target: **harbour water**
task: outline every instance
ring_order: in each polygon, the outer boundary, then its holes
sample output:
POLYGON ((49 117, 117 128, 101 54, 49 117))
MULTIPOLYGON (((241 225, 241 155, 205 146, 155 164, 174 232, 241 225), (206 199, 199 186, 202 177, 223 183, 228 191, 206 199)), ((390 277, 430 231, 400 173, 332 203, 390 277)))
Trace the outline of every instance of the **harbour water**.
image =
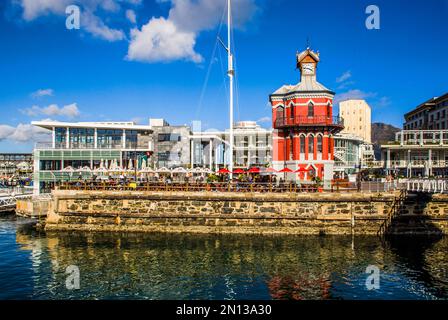
POLYGON ((315 236, 270 236, 151 234, 94 234, 78 233, 48 234, 36 232, 29 221, 8 217, 0 217, 0 299, 248 299, 448 299, 448 238, 406 238, 384 243, 378 237, 315 236), (68 290, 66 284, 67 276, 66 271, 68 266, 76 266, 80 272, 80 289, 68 290), (375 266, 380 270, 379 289, 367 290, 366 281, 370 275, 365 270, 370 266, 375 266))

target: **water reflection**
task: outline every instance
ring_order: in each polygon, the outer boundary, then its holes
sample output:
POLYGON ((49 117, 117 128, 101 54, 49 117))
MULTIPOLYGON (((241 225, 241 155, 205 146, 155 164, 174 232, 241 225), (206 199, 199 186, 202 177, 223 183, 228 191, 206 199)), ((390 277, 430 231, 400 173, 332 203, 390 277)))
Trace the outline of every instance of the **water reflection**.
POLYGON ((448 240, 407 240, 385 246, 375 237, 253 236, 230 236, 146 234, 90 234, 86 233, 40 234, 29 229, 18 226, 16 222, 0 220, 0 253, 15 257, 27 271, 10 269, 7 264, 0 263, 0 298, 66 299, 300 299, 447 299, 447 258, 448 240), (71 265, 77 265, 81 272, 81 290, 70 291, 65 288, 65 269, 71 265), (368 275, 364 272, 368 265, 377 265, 381 271, 380 290, 368 291, 364 283, 368 275), (15 284, 8 283, 11 278, 18 280, 15 284), (7 237, 13 233, 15 238, 7 237), (19 287, 23 290, 13 290, 19 287))

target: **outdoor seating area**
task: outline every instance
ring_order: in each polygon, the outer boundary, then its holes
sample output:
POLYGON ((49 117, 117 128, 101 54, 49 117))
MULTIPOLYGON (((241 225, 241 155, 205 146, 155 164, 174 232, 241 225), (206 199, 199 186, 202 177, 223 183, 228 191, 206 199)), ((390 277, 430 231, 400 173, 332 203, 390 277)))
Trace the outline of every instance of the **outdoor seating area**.
POLYGON ((224 182, 208 183, 176 183, 132 182, 125 184, 113 182, 104 182, 85 181, 81 182, 71 182, 61 183, 57 188, 61 190, 110 191, 126 191, 181 192, 226 192, 249 193, 265 193, 269 192, 278 193, 318 192, 319 188, 316 184, 278 183, 280 184, 268 183, 224 182))

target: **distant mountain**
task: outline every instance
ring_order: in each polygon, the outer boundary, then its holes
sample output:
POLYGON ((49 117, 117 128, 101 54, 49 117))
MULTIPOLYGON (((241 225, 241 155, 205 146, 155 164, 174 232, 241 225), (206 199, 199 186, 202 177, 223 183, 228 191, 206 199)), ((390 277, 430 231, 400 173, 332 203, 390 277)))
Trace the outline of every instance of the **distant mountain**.
POLYGON ((372 131, 371 136, 372 134, 372 142, 374 146, 375 156, 377 160, 381 159, 381 153, 380 144, 384 144, 388 141, 395 141, 395 133, 402 130, 398 128, 388 124, 382 123, 372 123, 371 129, 372 131))

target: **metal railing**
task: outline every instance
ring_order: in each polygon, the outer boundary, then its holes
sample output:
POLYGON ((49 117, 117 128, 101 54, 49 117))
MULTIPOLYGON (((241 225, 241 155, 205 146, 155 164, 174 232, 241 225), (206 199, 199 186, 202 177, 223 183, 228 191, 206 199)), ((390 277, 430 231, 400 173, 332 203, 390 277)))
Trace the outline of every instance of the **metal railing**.
POLYGON ((343 118, 335 116, 330 117, 326 116, 296 116, 294 117, 281 117, 276 119, 275 124, 276 128, 282 127, 295 126, 337 126, 344 127, 344 122, 343 118))
POLYGON ((448 180, 446 179, 408 179, 406 189, 409 191, 417 192, 432 193, 448 193, 448 180))
POLYGON ((407 190, 401 190, 399 196, 395 198, 395 199, 391 208, 388 213, 386 218, 381 225, 379 230, 377 231, 378 236, 385 236, 390 228, 390 225, 391 227, 393 221, 399 213, 404 202, 407 196, 407 190))
POLYGON ((170 183, 158 182, 129 182, 125 183, 118 181, 91 181, 63 182, 56 184, 56 187, 61 190, 100 191, 139 191, 162 192, 226 192, 249 193, 299 193, 308 192, 312 193, 321 192, 363 192, 376 193, 389 192, 395 190, 405 189, 405 185, 396 181, 388 182, 362 182, 359 184, 341 180, 333 180, 330 189, 324 190, 322 186, 312 182, 292 183, 294 182, 278 183, 253 183, 241 182, 187 183, 174 182, 170 183))
POLYGON ((277 193, 281 193, 318 192, 320 189, 316 184, 312 183, 308 184, 282 183, 277 184, 273 183, 246 183, 242 182, 224 183, 156 183, 149 182, 143 183, 137 183, 133 182, 129 183, 93 182, 72 182, 59 184, 59 190, 73 190, 96 191, 140 191, 163 192, 226 192, 249 193, 266 193, 270 192, 277 193))
MULTIPOLYGON (((448 161, 442 160, 434 160, 428 161, 430 160, 413 160, 409 161, 405 160, 390 160, 389 162, 391 167, 400 167, 404 168, 409 166, 414 167, 422 168, 428 165, 428 164, 432 166, 433 167, 447 167, 448 165, 448 161)), ((387 161, 381 161, 385 164, 387 164, 387 161)))

